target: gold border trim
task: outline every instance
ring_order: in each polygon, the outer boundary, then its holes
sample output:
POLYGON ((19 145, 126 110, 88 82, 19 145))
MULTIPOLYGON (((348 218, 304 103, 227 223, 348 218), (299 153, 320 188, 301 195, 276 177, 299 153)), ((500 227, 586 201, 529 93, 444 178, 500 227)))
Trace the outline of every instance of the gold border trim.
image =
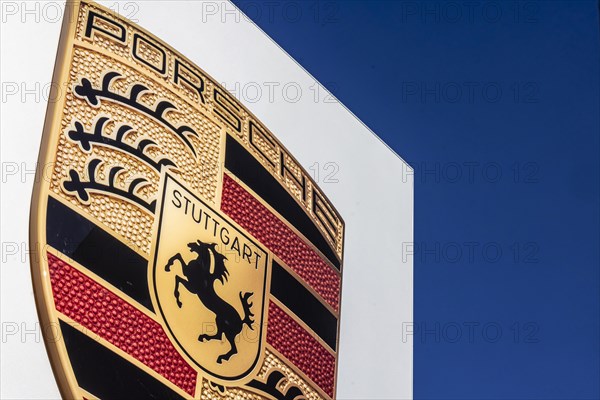
MULTIPOLYGON (((47 249, 50 253, 58 256, 59 252, 47 245, 46 234, 46 199, 50 196, 80 214, 80 210, 51 191, 49 183, 43 179, 44 167, 54 160, 56 144, 62 131, 61 122, 66 96, 60 96, 58 92, 68 81, 71 62, 76 46, 85 46, 84 42, 75 39, 82 5, 82 0, 71 0, 66 3, 52 80, 51 97, 59 100, 48 103, 38 159, 38 167, 31 200, 30 227, 29 240, 34 247, 47 249)), ((57 325, 59 320, 68 321, 68 317, 61 315, 55 308, 48 268, 48 259, 41 254, 38 258, 32 257, 30 262, 37 312, 42 327, 57 325)), ((51 366, 61 394, 63 398, 80 398, 86 393, 78 385, 63 341, 52 340, 46 329, 42 329, 44 339, 51 366)), ((332 248, 343 264, 345 225, 344 221, 327 197, 297 160, 267 127, 248 109, 240 103, 249 118, 255 121, 270 134, 280 147, 286 151, 286 156, 293 160, 336 213, 342 228, 341 251, 332 248)), ((287 359, 265 342, 264 348, 280 359, 319 394, 327 399, 331 398, 287 359)), ((322 254, 317 248, 266 203, 263 203, 313 249, 341 278, 341 273, 322 254)), ((220 89, 225 89, 208 74, 172 47, 168 46, 169 50, 176 56, 187 62, 201 73, 214 85, 220 89)), ((117 18, 150 37, 164 43, 146 30, 118 15, 117 18)), ((83 0, 84 3, 115 16, 113 11, 88 0, 83 0)), ((130 246, 128 240, 120 240, 145 259, 149 259, 148 255, 136 247, 130 246)), ((200 396, 203 382, 202 375, 198 373, 196 397, 200 396)), ((197 109, 211 122, 215 122, 215 118, 196 105, 197 109)), ((215 205, 221 199, 222 180, 220 181, 215 198, 215 205)), ((334 398, 336 389, 338 364, 336 355, 334 386, 334 398)), ((110 290, 113 286, 99 278, 94 278, 110 290)), ((85 216, 99 226, 105 226, 91 216, 85 216)), ((157 375, 170 387, 174 385, 161 375, 157 375)), ((129 65, 130 63, 113 54, 111 57, 129 65)), ((339 347, 340 312, 338 312, 338 353, 339 347)), ((185 397, 190 396, 175 386, 174 389, 185 397)), ((154 371, 135 360, 141 369, 154 371)), ((225 128, 222 128, 222 147, 224 146, 225 128)), ((138 304, 127 297, 126 301, 134 306, 138 304)), ((79 269, 80 266, 71 259, 70 264, 79 269)), ((240 185, 244 183, 230 173, 240 185)), ((339 306, 341 311, 341 287, 340 289, 339 306)), ((185 96, 179 96, 185 101, 190 103, 185 96)), ((224 174, 225 170, 221 156, 221 164, 224 174)), ((174 90, 164 85, 170 92, 174 90)), ((90 275, 90 271, 86 269, 86 275, 90 275)), ((123 351, 115 347, 117 353, 123 351)), ((102 50, 93 47, 93 51, 102 50)), ((280 182, 288 192, 286 185, 280 182)), ((237 223, 231 221, 234 225, 240 227, 237 223)), ((123 295, 119 290, 114 292, 123 295)))
MULTIPOLYGON (((47 243, 46 236, 46 220, 47 210, 44 202, 49 194, 49 186, 43 179, 43 168, 54 159, 54 152, 49 150, 54 149, 61 130, 62 111, 66 100, 66 96, 60 96, 61 83, 68 82, 69 72, 74 48, 73 46, 81 3, 80 0, 75 0, 66 2, 52 81, 51 94, 50 98, 61 99, 57 101, 48 103, 41 142, 35 181, 32 196, 30 219, 30 243, 38 247, 47 243)), ((41 256, 36 258, 31 258, 31 270, 38 317, 42 326, 58 325, 58 318, 53 299, 47 260, 41 256)), ((44 339, 51 366, 62 397, 68 399, 81 398, 80 390, 74 375, 72 367, 63 341, 54 340, 42 329, 44 339)))

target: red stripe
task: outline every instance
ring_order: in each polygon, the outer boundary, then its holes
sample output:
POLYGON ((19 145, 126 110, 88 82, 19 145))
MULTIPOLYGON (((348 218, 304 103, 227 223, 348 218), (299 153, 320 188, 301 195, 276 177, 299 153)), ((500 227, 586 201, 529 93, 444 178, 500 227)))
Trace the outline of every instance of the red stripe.
POLYGON ((221 210, 228 215, 260 241, 301 277, 337 311, 339 306, 340 277, 311 247, 282 221, 228 175, 224 174, 221 210))
POLYGON ((54 299, 57 310, 122 350, 155 371, 192 396, 195 392, 197 373, 179 354, 166 335, 161 325, 101 285, 53 255, 48 253, 48 262, 54 299))
POLYGON ((335 372, 335 357, 330 353, 309 333, 286 313, 274 303, 270 301, 268 310, 269 314, 269 319, 267 331, 267 342, 297 367, 312 380, 326 393, 332 398, 333 392, 335 372))

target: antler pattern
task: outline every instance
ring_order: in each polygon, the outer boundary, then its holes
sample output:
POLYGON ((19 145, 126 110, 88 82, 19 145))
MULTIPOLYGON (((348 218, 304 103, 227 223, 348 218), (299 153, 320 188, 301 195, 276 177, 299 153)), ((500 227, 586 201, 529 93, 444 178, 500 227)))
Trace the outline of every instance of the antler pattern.
POLYGON ((300 388, 295 385, 290 385, 285 391, 281 387, 286 384, 287 378, 280 370, 274 369, 268 375, 265 380, 253 380, 247 384, 249 386, 269 394, 275 398, 281 400, 306 400, 306 397, 300 388))
POLYGON ((110 119, 106 117, 101 117, 96 122, 93 133, 86 132, 82 123, 77 120, 74 124, 74 128, 67 133, 68 137, 73 141, 78 143, 82 150, 89 153, 92 148, 92 144, 98 144, 117 149, 129 154, 143 161, 149 165, 159 173, 162 166, 171 166, 176 167, 175 163, 163 156, 157 161, 147 155, 145 151, 148 147, 158 145, 152 140, 147 138, 140 141, 136 147, 130 145, 123 141, 125 135, 135 130, 127 125, 120 126, 114 139, 108 136, 103 135, 103 131, 105 126, 110 119))
POLYGON ((82 78, 81 83, 74 88, 75 95, 86 100, 91 105, 97 108, 100 104, 100 98, 104 98, 110 100, 120 103, 135 109, 142 113, 152 117, 177 135, 184 143, 196 158, 196 150, 186 135, 190 135, 198 137, 198 133, 194 131, 191 127, 184 125, 176 127, 165 118, 165 113, 169 110, 177 110, 176 106, 170 102, 165 100, 158 103, 154 109, 148 107, 139 101, 140 94, 150 90, 144 85, 140 84, 136 84, 132 86, 127 97, 110 90, 110 86, 113 81, 123 77, 121 74, 112 70, 104 75, 100 89, 95 89, 88 78, 82 78))
POLYGON ((127 190, 116 187, 116 177, 126 169, 121 166, 114 166, 110 168, 109 175, 107 183, 100 182, 96 179, 99 172, 99 167, 102 162, 100 159, 92 159, 87 165, 88 181, 84 180, 76 170, 72 169, 69 172, 69 178, 62 183, 63 189, 68 193, 72 193, 78 197, 81 202, 87 204, 90 200, 90 192, 109 193, 125 198, 154 213, 156 206, 156 200, 149 202, 140 197, 137 193, 140 188, 151 183, 146 178, 140 177, 132 180, 129 184, 127 190))

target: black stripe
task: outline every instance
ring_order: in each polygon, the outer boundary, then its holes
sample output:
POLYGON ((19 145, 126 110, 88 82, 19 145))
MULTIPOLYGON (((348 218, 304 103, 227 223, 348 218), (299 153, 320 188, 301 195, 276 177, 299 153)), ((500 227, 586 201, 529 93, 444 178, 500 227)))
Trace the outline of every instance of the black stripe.
POLYGON ((65 322, 60 321, 60 325, 67 351, 78 385, 98 398, 107 399, 182 399, 184 398, 145 372, 110 350, 80 332, 65 322))
POLYGON ((114 237, 81 215, 49 196, 48 200, 46 233, 48 244, 93 272, 153 312, 147 279, 147 260, 114 237))
POLYGON ((305 323, 336 352, 337 326, 337 319, 334 314, 321 303, 318 299, 284 268, 273 260, 271 279, 271 293, 305 323))
POLYGON ((324 237, 302 208, 287 191, 245 148, 229 135, 227 135, 226 148, 225 167, 234 174, 292 224, 325 255, 338 270, 340 269, 340 261, 324 237))

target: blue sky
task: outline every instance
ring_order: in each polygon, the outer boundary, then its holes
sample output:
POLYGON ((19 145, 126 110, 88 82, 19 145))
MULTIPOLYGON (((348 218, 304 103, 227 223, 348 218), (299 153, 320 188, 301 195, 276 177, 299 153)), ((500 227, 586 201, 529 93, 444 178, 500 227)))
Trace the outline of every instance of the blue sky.
POLYGON ((472 399, 544 399, 553 398, 590 399, 600 397, 599 161, 600 135, 598 2, 593 1, 499 2, 335 1, 235 1, 254 21, 415 168, 415 283, 414 394, 416 399, 449 398, 472 399))

